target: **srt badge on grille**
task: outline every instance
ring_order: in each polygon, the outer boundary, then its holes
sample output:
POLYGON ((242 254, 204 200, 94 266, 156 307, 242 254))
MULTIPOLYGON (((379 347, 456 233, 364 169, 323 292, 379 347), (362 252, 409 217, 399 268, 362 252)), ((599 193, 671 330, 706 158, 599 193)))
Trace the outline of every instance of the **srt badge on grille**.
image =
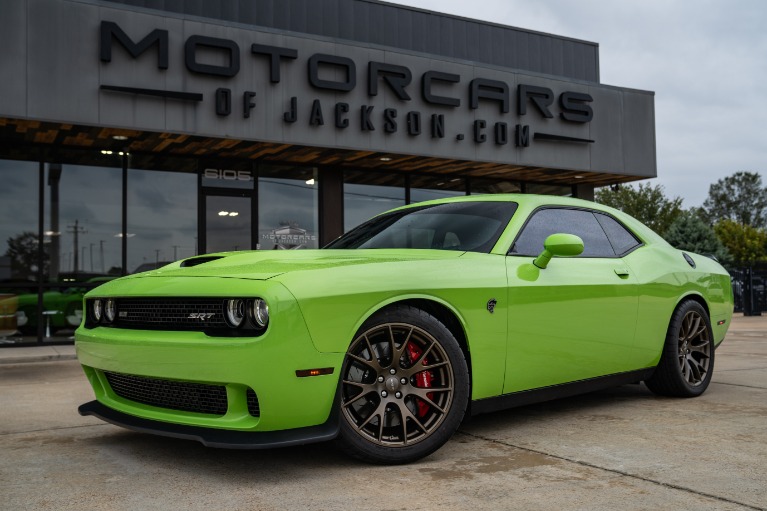
POLYGON ((215 315, 215 313, 190 313, 188 317, 190 319, 198 319, 204 321, 208 319, 209 319, 215 315))

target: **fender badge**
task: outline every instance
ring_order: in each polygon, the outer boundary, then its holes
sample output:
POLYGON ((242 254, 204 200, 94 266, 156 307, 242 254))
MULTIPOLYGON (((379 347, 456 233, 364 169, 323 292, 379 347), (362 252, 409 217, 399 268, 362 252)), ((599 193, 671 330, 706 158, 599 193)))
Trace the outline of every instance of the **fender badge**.
POLYGON ((493 298, 487 302, 487 310, 492 314, 497 303, 497 300, 493 298))

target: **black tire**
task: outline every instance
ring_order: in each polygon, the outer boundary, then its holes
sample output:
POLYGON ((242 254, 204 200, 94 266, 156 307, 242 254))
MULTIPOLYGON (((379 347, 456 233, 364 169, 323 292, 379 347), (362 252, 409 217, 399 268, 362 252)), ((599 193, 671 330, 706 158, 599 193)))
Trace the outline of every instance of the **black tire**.
POLYGON ((399 464, 411 462, 429 455, 446 443, 457 429, 465 415, 469 399, 469 376, 465 356, 454 336, 439 320, 422 310, 410 306, 396 305, 375 314, 362 325, 350 346, 341 371, 340 432, 337 442, 346 453, 363 461, 380 464, 399 464))
POLYGON ((659 395, 678 397, 695 397, 700 395, 707 389, 712 377, 714 366, 714 337, 708 314, 701 304, 693 300, 686 300, 679 305, 672 316, 660 360, 653 376, 644 382, 652 392, 659 395))

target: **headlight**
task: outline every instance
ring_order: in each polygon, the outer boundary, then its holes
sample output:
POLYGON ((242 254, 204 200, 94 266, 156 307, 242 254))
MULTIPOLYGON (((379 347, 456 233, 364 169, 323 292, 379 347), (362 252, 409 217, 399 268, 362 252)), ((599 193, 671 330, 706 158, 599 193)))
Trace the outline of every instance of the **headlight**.
POLYGON ((226 301, 225 312, 225 317, 228 324, 232 327, 237 328, 241 326, 245 318, 245 301, 241 299, 230 299, 226 301))
POLYGON ((251 302, 249 311, 252 321, 260 328, 264 328, 267 326, 269 319, 269 310, 267 302, 260 298, 256 298, 251 302))
POLYGON ((104 310, 105 319, 108 323, 112 323, 114 321, 116 314, 116 309, 115 300, 110 298, 105 301, 104 310))
POLYGON ((93 301, 92 308, 92 313, 94 319, 97 323, 101 321, 103 308, 102 299, 97 299, 93 301))

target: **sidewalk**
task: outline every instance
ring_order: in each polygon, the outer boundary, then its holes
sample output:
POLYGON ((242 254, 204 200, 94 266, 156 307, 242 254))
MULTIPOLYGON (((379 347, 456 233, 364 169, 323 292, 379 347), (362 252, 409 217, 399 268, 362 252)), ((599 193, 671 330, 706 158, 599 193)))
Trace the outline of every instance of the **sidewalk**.
MULTIPOLYGON (((13 347, 0 347, 0 365, 75 359, 76 358, 74 345, 41 345, 43 346, 13 347)), ((767 315, 744 317, 742 313, 733 314, 728 336, 739 332, 767 332, 767 315)))
POLYGON ((70 360, 76 358, 74 345, 43 345, 39 346, 11 347, 0 347, 0 366, 7 364, 11 364, 65 360, 70 360))

